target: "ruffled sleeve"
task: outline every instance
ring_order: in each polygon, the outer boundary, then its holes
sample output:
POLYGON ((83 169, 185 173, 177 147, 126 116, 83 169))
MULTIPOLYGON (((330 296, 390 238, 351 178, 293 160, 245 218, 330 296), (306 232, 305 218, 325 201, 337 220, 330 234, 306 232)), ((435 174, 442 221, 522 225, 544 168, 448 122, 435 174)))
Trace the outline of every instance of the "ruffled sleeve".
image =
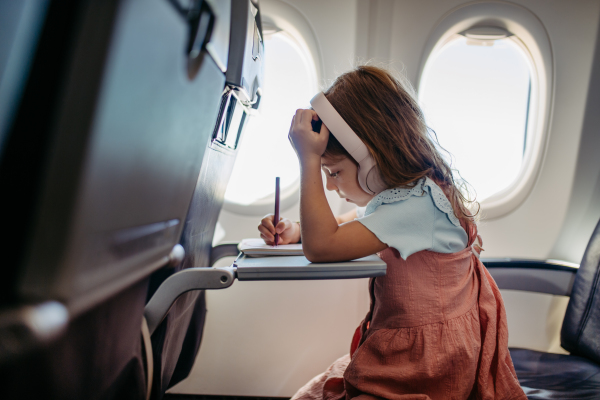
POLYGON ((418 251, 427 250, 444 253, 451 253, 465 249, 468 239, 467 234, 461 226, 460 222, 453 212, 452 206, 441 189, 430 178, 422 178, 411 188, 401 188, 389 189, 379 194, 370 201, 365 210, 364 216, 357 219, 383 242, 399 251, 404 260, 418 251))

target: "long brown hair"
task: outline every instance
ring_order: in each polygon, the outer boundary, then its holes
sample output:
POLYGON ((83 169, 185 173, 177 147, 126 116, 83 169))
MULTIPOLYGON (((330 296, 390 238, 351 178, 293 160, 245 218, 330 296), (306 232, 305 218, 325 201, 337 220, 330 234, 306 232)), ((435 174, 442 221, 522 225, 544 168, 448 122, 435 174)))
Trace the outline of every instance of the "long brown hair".
MULTIPOLYGON (((416 100, 409 83, 397 78, 385 69, 365 65, 340 75, 324 93, 329 101, 342 117, 366 145, 374 159, 388 188, 411 187, 421 178, 429 177, 445 192, 457 217, 468 225, 474 223, 474 214, 469 211, 467 204, 478 205, 476 201, 470 199, 466 185, 455 182, 450 165, 441 157, 439 142, 431 136, 422 112, 416 100)), ((335 158, 343 156, 353 159, 334 137, 335 132, 331 134, 324 156, 335 158)))

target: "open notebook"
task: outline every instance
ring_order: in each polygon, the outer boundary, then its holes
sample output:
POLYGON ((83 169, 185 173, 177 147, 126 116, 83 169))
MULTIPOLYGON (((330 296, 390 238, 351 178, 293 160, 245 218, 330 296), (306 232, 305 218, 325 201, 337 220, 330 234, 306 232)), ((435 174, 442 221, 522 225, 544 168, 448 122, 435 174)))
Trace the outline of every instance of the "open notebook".
POLYGON ((300 256, 304 255, 302 248, 302 244, 290 244, 274 246, 268 245, 261 239, 252 238, 250 239, 244 239, 239 243, 238 248, 240 251, 249 256, 281 256, 285 255, 292 256, 300 256))

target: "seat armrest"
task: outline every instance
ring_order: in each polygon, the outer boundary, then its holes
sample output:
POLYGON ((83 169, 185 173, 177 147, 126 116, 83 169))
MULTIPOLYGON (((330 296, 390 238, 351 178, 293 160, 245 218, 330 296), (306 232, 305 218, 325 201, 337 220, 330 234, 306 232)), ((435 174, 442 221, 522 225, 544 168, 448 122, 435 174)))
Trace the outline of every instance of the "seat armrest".
POLYGON ((570 296, 575 276, 578 270, 578 265, 566 262, 551 260, 537 260, 515 259, 505 258, 507 259, 482 259, 482 261, 496 282, 500 289, 517 290, 565 296, 570 296))
MULTIPOLYGON (((219 289, 227 288, 232 285, 235 278, 235 271, 233 266, 222 268, 188 268, 180 271, 172 275, 162 283, 147 304, 145 308, 144 314, 147 321, 150 335, 152 335, 160 323, 165 318, 176 299, 183 294, 189 291, 196 290, 219 289)), ((229 243, 220 245, 212 248, 210 258, 210 266, 223 257, 238 255, 237 243, 229 243)), ((183 248, 180 245, 178 251, 173 253, 172 258, 178 258, 176 264, 180 263, 184 256, 183 248)))
POLYGON ((217 261, 225 257, 235 257, 239 255, 238 244, 240 243, 234 242, 236 243, 229 243, 221 244, 211 248, 211 252, 209 265, 214 266, 217 261))
POLYGON ((235 278, 235 272, 233 267, 227 267, 223 268, 188 268, 180 271, 172 275, 161 284, 145 307, 144 314, 147 321, 150 335, 152 335, 158 326, 166 316, 176 299, 188 291, 214 289, 223 289, 231 286, 235 278))

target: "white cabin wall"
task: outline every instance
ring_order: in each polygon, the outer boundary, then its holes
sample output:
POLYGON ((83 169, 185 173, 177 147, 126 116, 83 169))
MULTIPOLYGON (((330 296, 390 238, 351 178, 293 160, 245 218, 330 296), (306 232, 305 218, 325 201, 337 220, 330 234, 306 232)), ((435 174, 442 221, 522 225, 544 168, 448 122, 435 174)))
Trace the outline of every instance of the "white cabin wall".
POLYGON ((573 215, 569 211, 569 201, 572 193, 581 200, 590 199, 590 193, 573 192, 575 181, 575 172, 588 94, 593 56, 595 52, 600 6, 598 1, 565 2, 559 1, 525 1, 521 3, 535 13, 546 27, 554 51, 555 74, 554 104, 545 159, 537 182, 527 200, 516 211, 502 219, 487 223, 482 230, 491 246, 486 256, 507 256, 533 258, 564 258, 568 261, 579 263, 585 246, 592 230, 588 228, 579 235, 579 250, 571 253, 555 251, 560 234, 573 222, 573 215))
POLYGON ((600 142, 600 86, 600 27, 597 33, 597 40, 592 74, 588 88, 586 110, 582 129, 574 181, 564 226, 553 250, 553 258, 562 259, 578 259, 584 251, 589 237, 600 217, 600 164, 599 160, 600 142))
POLYGON ((306 18, 312 26, 317 37, 321 48, 321 56, 324 62, 324 78, 320 85, 328 85, 341 73, 351 68, 355 60, 355 37, 357 17, 356 0, 329 0, 325 1, 319 0, 291 0, 286 2, 300 11, 306 18))

